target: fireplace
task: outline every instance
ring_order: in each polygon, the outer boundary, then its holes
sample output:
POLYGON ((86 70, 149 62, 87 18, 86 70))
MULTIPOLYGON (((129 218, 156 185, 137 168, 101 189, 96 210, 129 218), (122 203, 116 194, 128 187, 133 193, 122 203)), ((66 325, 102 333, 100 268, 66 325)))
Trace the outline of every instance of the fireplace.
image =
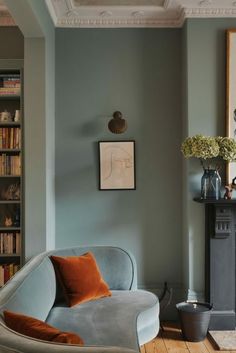
POLYGON ((235 269, 236 265, 235 232, 236 226, 236 200, 210 200, 194 199, 194 201, 204 204, 205 208, 205 289, 206 301, 214 305, 210 325, 210 330, 235 330, 235 318, 236 300, 235 295, 236 277, 236 273, 235 269))

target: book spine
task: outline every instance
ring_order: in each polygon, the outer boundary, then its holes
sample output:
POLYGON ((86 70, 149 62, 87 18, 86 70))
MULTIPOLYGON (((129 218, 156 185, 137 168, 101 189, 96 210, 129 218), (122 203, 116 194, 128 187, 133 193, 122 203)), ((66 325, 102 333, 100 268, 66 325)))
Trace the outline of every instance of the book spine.
POLYGON ((6 283, 10 278, 9 266, 8 265, 4 265, 4 283, 6 283))
POLYGON ((0 286, 1 288, 4 284, 4 269, 3 265, 0 265, 0 286))
POLYGON ((6 128, 3 128, 2 144, 2 148, 5 149, 6 147, 6 128))
POLYGON ((21 248, 21 237, 20 233, 16 233, 16 253, 19 254, 20 254, 21 248))
POLYGON ((9 88, 5 87, 0 87, 0 96, 11 95, 18 95, 16 96, 20 95, 20 89, 21 91, 20 87, 13 87, 9 88))

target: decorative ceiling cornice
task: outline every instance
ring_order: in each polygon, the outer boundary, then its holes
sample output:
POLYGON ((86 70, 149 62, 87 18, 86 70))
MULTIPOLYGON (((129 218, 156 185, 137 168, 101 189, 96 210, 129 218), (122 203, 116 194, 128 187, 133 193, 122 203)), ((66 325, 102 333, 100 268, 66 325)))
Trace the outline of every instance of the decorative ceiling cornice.
POLYGON ((207 18, 205 17, 212 18, 217 17, 217 18, 221 17, 223 18, 232 17, 236 17, 236 7, 232 8, 183 8, 185 18, 207 18))
MULTIPOLYGON (((52 19, 56 27, 95 28, 124 28, 137 27, 181 27, 187 18, 236 18, 236 0, 141 0, 63 0, 45 0, 48 9, 52 19)), ((15 26, 15 22, 8 11, 2 0, 0 0, 0 26, 15 26)))
POLYGON ((145 2, 139 0, 131 1, 120 1, 110 0, 110 6, 107 6, 109 0, 97 0, 96 2, 92 0, 45 0, 52 18, 56 27, 73 27, 96 28, 103 28, 142 27, 181 27, 187 18, 203 18, 226 17, 236 17, 236 0, 223 0, 223 7, 222 0, 148 0, 145 2))
POLYGON ((126 18, 112 18, 108 19, 102 18, 89 18, 85 19, 81 18, 63 18, 59 19, 57 23, 57 27, 69 27, 92 28, 139 28, 137 27, 144 28, 152 28, 157 27, 162 28, 181 27, 183 23, 181 18, 177 20, 173 19, 164 19, 166 20, 158 19, 160 20, 152 19, 126 18))

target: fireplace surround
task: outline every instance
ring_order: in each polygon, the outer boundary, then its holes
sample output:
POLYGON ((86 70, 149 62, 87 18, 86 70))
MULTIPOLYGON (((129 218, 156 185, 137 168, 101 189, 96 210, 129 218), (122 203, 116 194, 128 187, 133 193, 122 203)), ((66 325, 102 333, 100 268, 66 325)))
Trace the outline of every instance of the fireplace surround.
POLYGON ((235 233, 236 225, 236 199, 230 200, 221 199, 219 200, 206 200, 195 198, 194 201, 204 204, 205 210, 205 299, 213 305, 213 309, 209 328, 212 330, 235 330, 236 306, 235 290, 236 282, 236 273, 235 269, 236 265, 235 233))

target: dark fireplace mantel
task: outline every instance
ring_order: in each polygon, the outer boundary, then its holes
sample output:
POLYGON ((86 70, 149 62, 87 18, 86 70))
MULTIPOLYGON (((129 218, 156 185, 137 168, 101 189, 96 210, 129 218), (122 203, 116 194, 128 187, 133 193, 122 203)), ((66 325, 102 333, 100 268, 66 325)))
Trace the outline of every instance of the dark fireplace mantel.
POLYGON ((235 294, 236 277, 235 244, 236 214, 236 199, 228 200, 223 199, 217 200, 206 200, 195 198, 194 201, 204 204, 205 208, 205 291, 206 301, 214 305, 210 325, 210 329, 215 330, 235 330, 236 309, 235 305, 236 301, 235 294))

